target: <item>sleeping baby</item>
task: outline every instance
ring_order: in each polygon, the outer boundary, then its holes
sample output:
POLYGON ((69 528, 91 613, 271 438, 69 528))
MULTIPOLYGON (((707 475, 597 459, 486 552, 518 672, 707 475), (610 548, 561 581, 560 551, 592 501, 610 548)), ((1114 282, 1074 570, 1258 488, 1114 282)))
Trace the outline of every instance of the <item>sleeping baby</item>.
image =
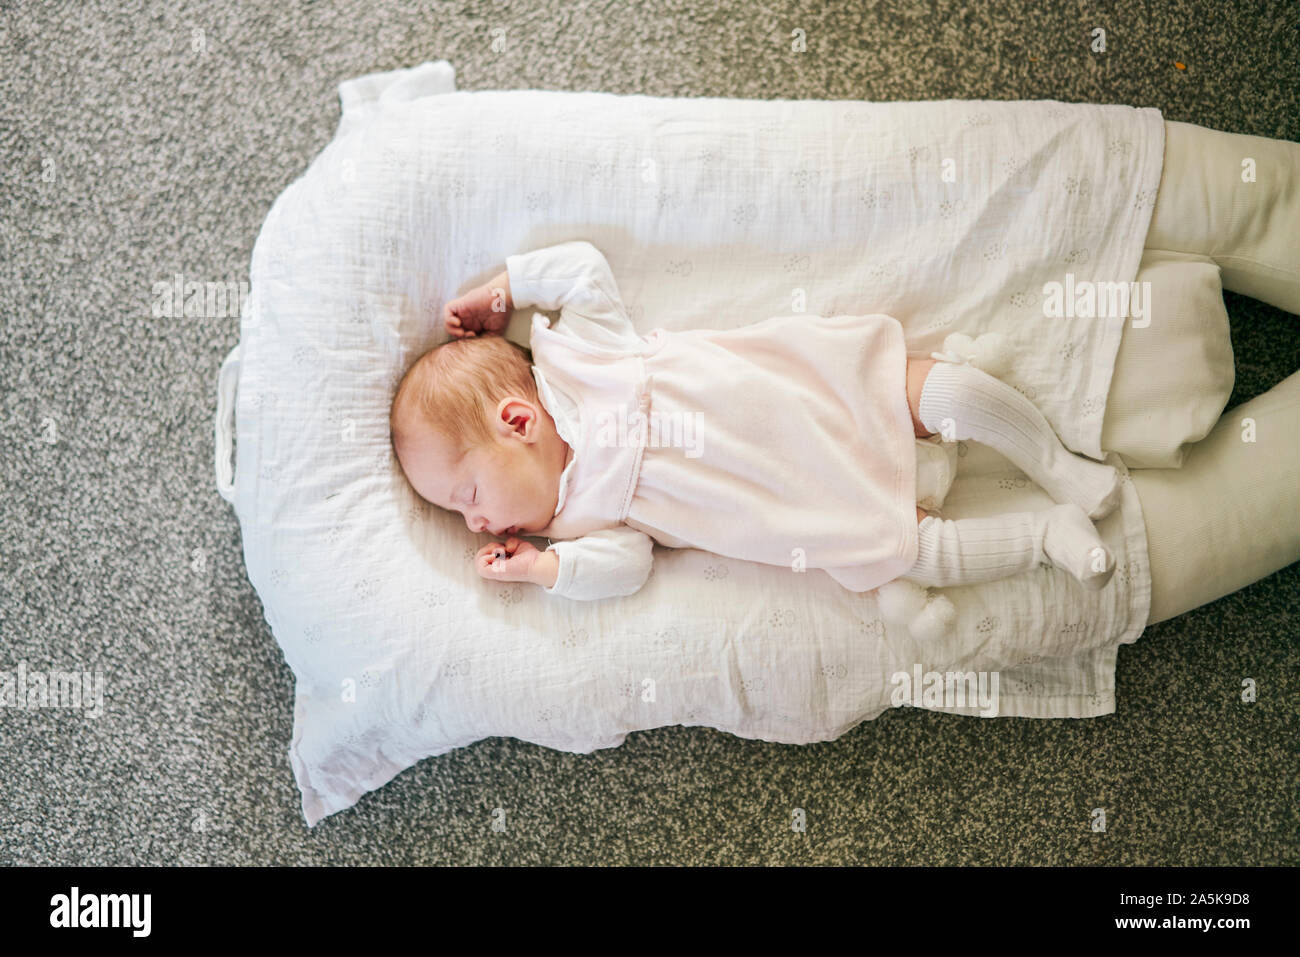
POLYGON ((779 316, 733 329, 635 332, 604 256, 589 242, 573 241, 506 258, 504 273, 444 306, 449 341, 426 352, 405 373, 390 409, 394 449, 410 485, 427 502, 462 514, 470 530, 500 539, 481 547, 474 559, 478 574, 490 580, 535 583, 551 594, 586 600, 634 593, 650 575, 654 542, 795 569, 819 568, 853 591, 868 591, 899 578, 928 586, 970 584, 1015 575, 1044 562, 1068 572, 1083 588, 1100 589, 1112 578, 1115 560, 1092 524, 1119 504, 1119 472, 1065 449, 1039 410, 1012 386, 966 362, 908 357, 901 323, 888 315, 779 316), (944 443, 967 439, 989 445, 1021 468, 1058 503, 1044 510, 947 520, 918 506, 916 440, 938 433, 944 443), (556 323, 534 312, 528 351, 501 335, 515 307, 559 310, 556 323), (525 540, 526 535, 550 539, 544 552, 525 540))

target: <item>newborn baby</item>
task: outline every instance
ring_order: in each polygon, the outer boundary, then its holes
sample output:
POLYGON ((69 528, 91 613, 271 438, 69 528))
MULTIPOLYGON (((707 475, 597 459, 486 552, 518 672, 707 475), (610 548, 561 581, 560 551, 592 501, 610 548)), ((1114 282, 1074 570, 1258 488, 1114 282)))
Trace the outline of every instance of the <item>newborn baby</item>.
POLYGON ((944 586, 993 580, 1051 563, 1091 590, 1107 585, 1115 562, 1091 523, 1116 508, 1120 493, 1117 470, 1066 450, 1034 404, 1006 383, 966 363, 908 357, 901 323, 889 316, 783 316, 729 330, 635 333, 604 256, 588 242, 574 241, 507 258, 505 272, 446 305, 443 318, 452 340, 425 353, 407 370, 392 404, 390 421, 395 453, 414 490, 431 504, 462 513, 470 530, 499 538, 479 549, 474 562, 482 578, 537 583, 549 593, 584 600, 634 593, 650 574, 654 542, 797 569, 821 568, 850 590, 867 591, 900 577, 922 585, 944 586), (1021 468, 1060 504, 1040 511, 947 521, 917 506, 917 439, 938 432, 946 443, 964 438, 988 444, 1021 468), (541 312, 532 317, 529 351, 500 335, 517 305, 560 311, 554 328, 541 312), (543 552, 522 538, 529 534, 554 539, 543 552))

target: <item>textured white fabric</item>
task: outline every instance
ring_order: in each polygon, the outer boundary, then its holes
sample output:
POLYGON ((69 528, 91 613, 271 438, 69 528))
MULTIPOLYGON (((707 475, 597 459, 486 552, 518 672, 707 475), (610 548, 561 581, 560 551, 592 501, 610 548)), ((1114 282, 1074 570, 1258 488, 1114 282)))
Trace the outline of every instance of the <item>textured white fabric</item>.
MULTIPOLYGON (((1000 715, 1079 717, 1113 712, 1115 648, 1141 634, 1150 601, 1141 510, 1127 480, 1121 508, 1098 525, 1119 564, 1108 588, 1085 594, 1057 568, 945 591, 958 613, 952 638, 924 647, 882 619, 874 593, 851 594, 821 572, 800 573, 688 549, 663 549, 637 594, 593 602, 558 601, 530 585, 485 583, 470 562, 480 544, 456 517, 422 504, 399 472, 388 432, 388 404, 406 366, 443 336, 441 305, 499 270, 506 255, 585 237, 607 254, 635 330, 735 327, 786 311, 844 315, 876 310, 900 318, 913 353, 928 356, 950 332, 1004 331, 1019 348, 1016 383, 1078 452, 1095 453, 1120 323, 1044 320, 1039 289, 1069 269, 1114 281, 1133 279, 1159 173, 1162 129, 1156 111, 1051 102, 871 103, 676 99, 535 91, 423 94, 402 70, 394 80, 344 87, 341 133, 275 203, 253 251, 251 311, 242 324, 234 496, 248 573, 297 683, 291 761, 309 824, 347 806, 419 759, 499 735, 578 752, 619 745, 631 730, 687 723, 790 744, 831 739, 891 706, 891 674, 914 667, 1002 671, 1000 715)), ((942 505, 947 518, 1049 507, 1051 500, 1001 457, 972 443, 957 445, 958 474, 942 505)))

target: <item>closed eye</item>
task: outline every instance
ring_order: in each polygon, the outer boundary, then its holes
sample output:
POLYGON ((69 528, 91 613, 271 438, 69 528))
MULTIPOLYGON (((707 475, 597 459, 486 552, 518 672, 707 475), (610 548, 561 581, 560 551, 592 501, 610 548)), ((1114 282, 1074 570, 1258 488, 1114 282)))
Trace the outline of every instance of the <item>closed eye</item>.
POLYGON ((475 487, 472 499, 471 500, 471 504, 476 503, 477 497, 477 487, 475 487))

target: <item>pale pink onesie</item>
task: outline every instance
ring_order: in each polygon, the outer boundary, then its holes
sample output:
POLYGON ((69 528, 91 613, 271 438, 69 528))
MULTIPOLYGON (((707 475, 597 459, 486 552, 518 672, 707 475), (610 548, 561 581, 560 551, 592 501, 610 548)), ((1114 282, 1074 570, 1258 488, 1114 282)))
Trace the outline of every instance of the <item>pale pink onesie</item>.
POLYGON ((630 593, 640 588, 650 571, 652 543, 704 549, 721 555, 791 568, 821 568, 851 591, 866 591, 906 574, 917 557, 917 448, 906 397, 906 347, 901 323, 889 316, 779 316, 730 330, 634 332, 603 254, 583 240, 506 258, 514 306, 561 310, 554 329, 541 313, 532 317, 530 342, 540 399, 571 449, 552 522, 540 532, 560 556, 559 578, 549 592, 583 600, 630 593))

